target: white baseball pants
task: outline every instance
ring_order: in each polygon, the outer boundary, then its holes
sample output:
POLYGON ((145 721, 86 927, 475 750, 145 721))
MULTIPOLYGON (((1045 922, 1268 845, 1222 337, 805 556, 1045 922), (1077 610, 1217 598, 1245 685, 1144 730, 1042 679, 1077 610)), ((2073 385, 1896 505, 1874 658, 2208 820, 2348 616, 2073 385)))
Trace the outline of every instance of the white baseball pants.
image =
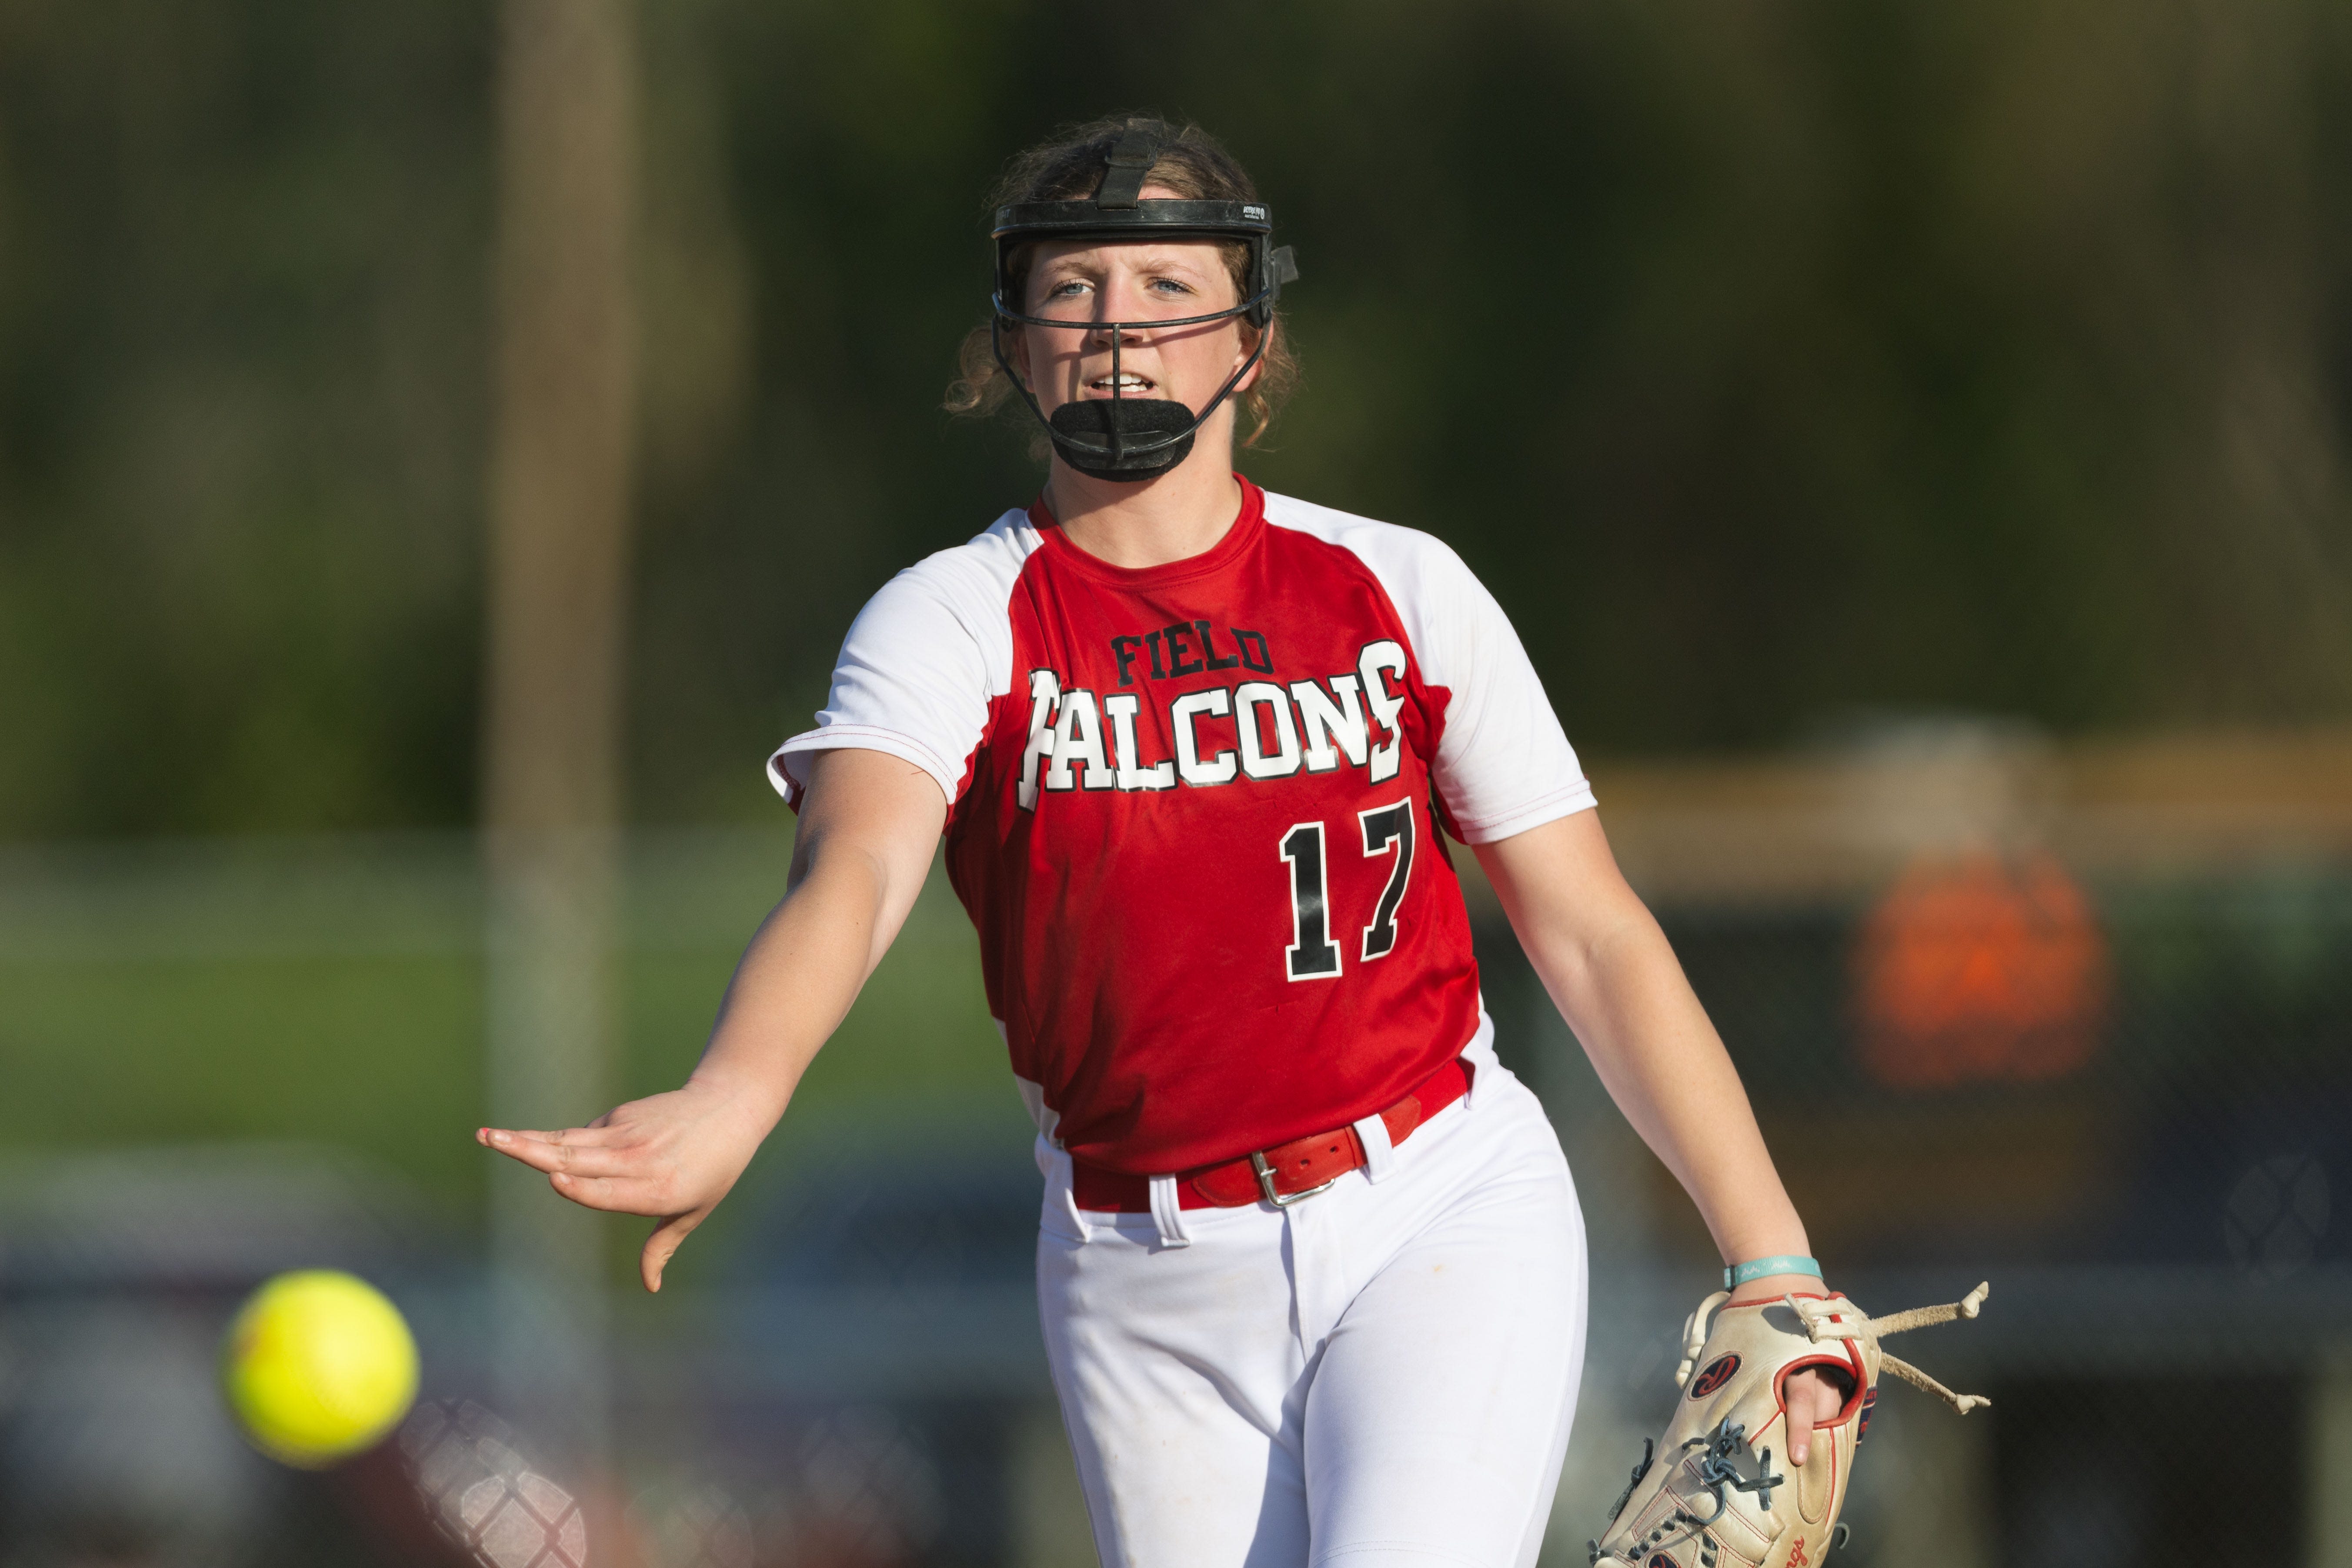
POLYGON ((1079 1212, 1070 1198, 1068 1157, 1041 1144, 1047 1177, 1037 1269, 1045 1342, 1104 1565, 1118 1568, 1525 1568, 1535 1562, 1566 1447, 1584 1351, 1587 1276, 1582 1223, 1563 1152, 1535 1096, 1486 1055, 1467 1099, 1444 1109, 1395 1149, 1367 1138, 1373 1163, 1294 1206, 1177 1210, 1163 1178, 1150 1215, 1079 1212))

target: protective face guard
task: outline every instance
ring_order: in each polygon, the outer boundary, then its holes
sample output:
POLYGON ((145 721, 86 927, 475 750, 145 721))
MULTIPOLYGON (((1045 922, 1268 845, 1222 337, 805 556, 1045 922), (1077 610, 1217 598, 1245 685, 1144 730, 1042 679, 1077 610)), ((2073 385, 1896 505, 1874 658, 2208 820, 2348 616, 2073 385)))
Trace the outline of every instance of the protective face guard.
POLYGON ((1269 322, 1282 286, 1298 276, 1290 247, 1271 247, 1271 211, 1257 203, 1139 199, 1140 186, 1165 143, 1163 137, 1140 128, 1129 130, 1108 154, 1106 174, 1094 200, 1019 204, 998 209, 992 232, 996 253, 991 351, 1066 464, 1089 477, 1121 481, 1149 480, 1188 457, 1196 431, 1264 356, 1269 322), (1247 300, 1230 309, 1183 318, 1130 321, 1068 321, 1027 314, 1014 309, 1011 260, 1021 246, 1046 239, 1138 239, 1155 237, 1240 240, 1249 247, 1247 275, 1254 287, 1247 300), (1183 404, 1167 399, 1125 399, 1119 383, 1125 331, 1158 331, 1220 321, 1240 316, 1261 330, 1255 348, 1196 416, 1183 404), (1075 400, 1047 416, 1004 350, 1004 328, 1008 324, 1111 334, 1113 398, 1075 400))

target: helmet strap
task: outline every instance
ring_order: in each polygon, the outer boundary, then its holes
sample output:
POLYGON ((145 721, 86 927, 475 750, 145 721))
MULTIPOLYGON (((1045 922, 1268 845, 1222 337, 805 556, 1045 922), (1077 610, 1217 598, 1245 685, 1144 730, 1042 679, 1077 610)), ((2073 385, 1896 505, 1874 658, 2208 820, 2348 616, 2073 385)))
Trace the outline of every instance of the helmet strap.
POLYGON ((1139 207, 1142 184, 1166 145, 1166 138, 1139 122, 1132 122, 1106 157, 1106 171, 1094 199, 1097 207, 1111 210, 1131 210, 1139 207))

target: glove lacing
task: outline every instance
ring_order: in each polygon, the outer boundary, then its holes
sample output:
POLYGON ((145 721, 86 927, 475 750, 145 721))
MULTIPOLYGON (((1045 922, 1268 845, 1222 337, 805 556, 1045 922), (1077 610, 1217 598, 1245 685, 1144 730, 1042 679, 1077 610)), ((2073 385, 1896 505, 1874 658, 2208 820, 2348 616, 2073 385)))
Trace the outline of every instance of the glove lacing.
MULTIPOLYGON (((1982 1282, 1957 1303, 1922 1307, 1848 1325, 1847 1320, 1859 1314, 1842 1312, 1829 1303, 1790 1296, 1783 1299, 1805 1325, 1809 1338, 1817 1344, 1828 1340, 1865 1340, 1874 1345, 1885 1336, 1961 1319, 1975 1320, 1989 1294, 1989 1282, 1982 1282)), ((1960 1415, 1991 1403, 1986 1395, 1957 1394, 1907 1362, 1885 1352, 1880 1347, 1881 1368, 1914 1386, 1942 1398, 1960 1415)))
MULTIPOLYGON (((1977 1318, 1989 1293, 1989 1282, 1982 1282, 1958 1302, 1915 1309, 1874 1319, 1863 1317, 1850 1307, 1790 1294, 1782 1299, 1804 1326, 1809 1339, 1816 1344, 1833 1340, 1862 1340, 1878 1347, 1883 1370, 1921 1390, 1939 1396, 1961 1415, 1991 1403, 1985 1395, 1957 1394, 1912 1364, 1885 1351, 1879 1342, 1886 1336, 1958 1320, 1977 1318)), ((1717 1291, 1706 1298, 1685 1322, 1683 1357, 1674 1379, 1678 1387, 1685 1385, 1705 1347, 1713 1315, 1730 1297, 1731 1291, 1717 1291)))

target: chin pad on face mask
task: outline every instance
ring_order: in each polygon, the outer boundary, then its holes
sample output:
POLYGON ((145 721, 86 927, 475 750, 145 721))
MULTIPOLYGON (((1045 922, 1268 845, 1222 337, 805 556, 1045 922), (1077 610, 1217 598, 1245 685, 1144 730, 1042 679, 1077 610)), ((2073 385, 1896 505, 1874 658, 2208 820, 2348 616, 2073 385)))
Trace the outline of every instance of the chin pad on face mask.
POLYGON ((1187 405, 1168 399, 1121 398, 1073 401, 1055 408, 1048 422, 1055 451, 1070 468, 1091 478, 1122 481, 1151 479, 1181 463, 1192 450, 1196 416, 1187 405))

